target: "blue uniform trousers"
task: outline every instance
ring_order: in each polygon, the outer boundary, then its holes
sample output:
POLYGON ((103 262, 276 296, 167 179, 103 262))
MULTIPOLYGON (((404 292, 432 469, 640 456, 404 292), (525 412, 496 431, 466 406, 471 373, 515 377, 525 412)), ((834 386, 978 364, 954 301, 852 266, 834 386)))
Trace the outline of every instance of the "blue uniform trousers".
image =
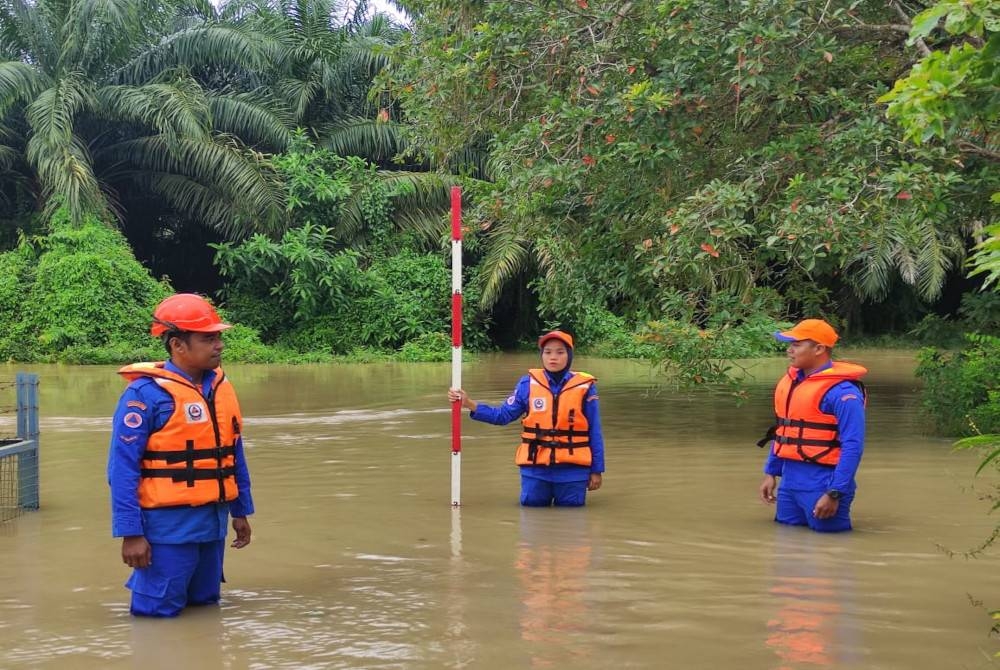
POLYGON ((588 481, 573 481, 561 482, 544 480, 521 473, 521 493, 520 502, 522 506, 547 507, 552 505, 561 506, 584 506, 588 481))
POLYGON ((826 519, 818 519, 813 515, 813 511, 818 501, 824 494, 826 490, 814 491, 789 491, 780 486, 777 493, 775 522, 791 525, 807 526, 816 532, 839 532, 851 530, 850 509, 854 494, 844 494, 839 501, 837 512, 833 517, 826 519))
POLYGON ((150 567, 134 570, 125 587, 132 589, 131 613, 138 616, 175 617, 188 605, 216 604, 220 598, 221 583, 224 579, 222 570, 225 540, 207 542, 179 544, 167 544, 151 543, 152 561, 150 567))

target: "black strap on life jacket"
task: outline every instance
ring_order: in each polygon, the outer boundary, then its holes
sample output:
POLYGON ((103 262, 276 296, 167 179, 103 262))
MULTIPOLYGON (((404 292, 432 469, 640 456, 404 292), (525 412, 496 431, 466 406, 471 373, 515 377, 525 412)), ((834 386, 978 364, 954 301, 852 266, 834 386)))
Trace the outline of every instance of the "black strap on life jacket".
POLYGON ((778 427, 776 423, 768 428, 763 438, 757 441, 756 444, 759 448, 762 448, 769 443, 775 438, 777 429, 778 427))
POLYGON ((194 486, 194 482, 198 480, 223 480, 229 477, 235 476, 235 467, 229 467, 205 469, 181 468, 142 468, 140 472, 143 478, 170 478, 176 483, 185 482, 189 488, 194 486))
MULTIPOLYGON (((533 427, 523 427, 522 440, 528 444, 528 457, 532 464, 538 464, 538 450, 544 448, 550 449, 548 465, 556 465, 556 449, 568 449, 571 455, 575 449, 590 448, 589 432, 572 429, 567 430, 543 429, 538 423, 533 427), (567 437, 566 442, 558 441, 554 437, 567 437)), ((573 422, 573 413, 571 409, 570 426, 573 422)))
POLYGON ((184 450, 156 451, 146 450, 143 454, 143 460, 162 460, 172 464, 186 461, 190 459, 194 459, 215 458, 220 459, 230 455, 235 456, 235 445, 218 447, 195 449, 184 450))
POLYGON ((196 480, 216 480, 219 484, 221 501, 225 499, 224 488, 224 479, 235 475, 235 467, 222 467, 222 459, 226 456, 235 454, 235 445, 198 449, 194 449, 194 440, 187 440, 185 450, 156 451, 146 450, 143 459, 154 460, 163 460, 169 463, 186 463, 184 468, 141 468, 140 473, 143 478, 170 478, 176 483, 185 482, 188 488, 194 487, 196 480), (195 459, 215 458, 218 466, 214 468, 195 467, 195 459))

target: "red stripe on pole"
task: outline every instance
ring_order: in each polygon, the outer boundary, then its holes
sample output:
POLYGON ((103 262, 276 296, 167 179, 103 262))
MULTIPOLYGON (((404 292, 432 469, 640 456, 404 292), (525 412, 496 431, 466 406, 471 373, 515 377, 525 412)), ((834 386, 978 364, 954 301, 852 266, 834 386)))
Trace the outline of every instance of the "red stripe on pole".
POLYGON ((461 428, 462 404, 460 401, 452 403, 452 452, 457 453, 461 452, 461 428))
POLYGON ((462 346, 462 308, 463 302, 461 293, 453 293, 452 298, 452 346, 457 347, 462 346))
POLYGON ((461 226, 461 189, 458 185, 451 188, 451 228, 453 240, 461 240, 462 235, 461 226))

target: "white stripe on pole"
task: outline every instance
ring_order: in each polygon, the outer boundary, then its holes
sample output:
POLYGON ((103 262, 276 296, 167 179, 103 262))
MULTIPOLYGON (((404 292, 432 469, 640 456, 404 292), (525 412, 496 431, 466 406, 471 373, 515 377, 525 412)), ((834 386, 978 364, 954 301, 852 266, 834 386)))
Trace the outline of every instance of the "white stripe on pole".
MULTIPOLYGON (((452 271, 452 388, 458 389, 462 388, 461 372, 462 354, 462 246, 461 215, 461 188, 453 185, 451 192, 452 271)), ((461 419, 462 405, 460 400, 452 405, 452 461, 451 484, 451 505, 457 508, 461 503, 461 419)))

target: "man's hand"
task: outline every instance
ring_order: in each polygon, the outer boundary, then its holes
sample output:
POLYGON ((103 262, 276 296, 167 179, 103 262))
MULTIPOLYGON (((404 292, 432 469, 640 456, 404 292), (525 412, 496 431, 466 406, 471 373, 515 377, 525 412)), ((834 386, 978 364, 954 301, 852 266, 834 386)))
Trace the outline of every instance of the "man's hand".
POLYGON ((251 528, 249 523, 245 517, 233 517, 232 522, 232 526, 237 536, 230 546, 237 549, 247 546, 251 541, 251 528))
POLYGON ((140 569, 149 567, 151 564, 151 547, 145 537, 141 536, 131 536, 123 538, 121 554, 123 562, 130 567, 140 569))
POLYGON ((777 480, 775 476, 766 474, 759 488, 759 498, 765 503, 774 504, 776 500, 775 493, 777 485, 777 480))
POLYGON ((818 519, 825 519, 832 518, 836 513, 839 507, 839 501, 832 498, 825 493, 817 502, 813 512, 814 517, 818 519))
POLYGON ((590 473, 587 489, 589 491, 595 491, 602 487, 602 473, 590 473))

